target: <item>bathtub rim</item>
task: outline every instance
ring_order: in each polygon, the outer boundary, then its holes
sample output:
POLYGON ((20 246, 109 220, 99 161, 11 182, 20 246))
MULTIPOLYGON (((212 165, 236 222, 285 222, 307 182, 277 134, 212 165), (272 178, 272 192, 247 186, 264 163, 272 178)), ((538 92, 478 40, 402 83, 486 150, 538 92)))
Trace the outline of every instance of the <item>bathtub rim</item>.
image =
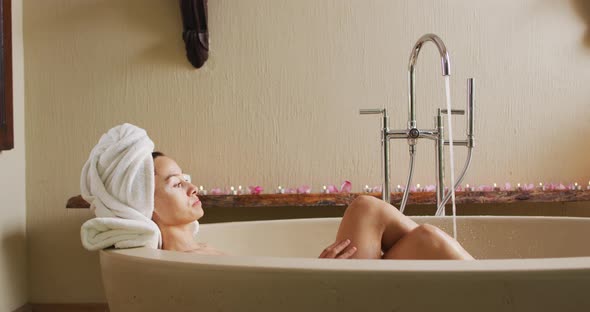
MULTIPOLYGON (((451 260, 361 260, 352 259, 347 260, 266 256, 229 256, 203 255, 152 249, 144 247, 127 249, 108 249, 99 251, 102 265, 103 258, 118 259, 123 259, 145 263, 198 267, 210 270, 241 270, 304 271, 357 272, 389 272, 402 274, 439 273, 498 273, 514 274, 519 273, 551 274, 576 273, 584 271, 590 271, 590 257, 534 258, 506 259, 486 259, 473 261, 451 260)), ((575 217, 511 216, 458 216, 457 220, 465 220, 482 218, 498 220, 515 219, 535 221, 536 220, 555 220, 579 222, 590 222, 588 218, 575 217)), ((312 219, 298 219, 230 222, 203 224, 201 230, 235 224, 247 223, 252 224, 290 222, 328 222, 339 218, 314 218, 312 219)), ((411 219, 426 222, 446 217, 416 216, 411 219)))

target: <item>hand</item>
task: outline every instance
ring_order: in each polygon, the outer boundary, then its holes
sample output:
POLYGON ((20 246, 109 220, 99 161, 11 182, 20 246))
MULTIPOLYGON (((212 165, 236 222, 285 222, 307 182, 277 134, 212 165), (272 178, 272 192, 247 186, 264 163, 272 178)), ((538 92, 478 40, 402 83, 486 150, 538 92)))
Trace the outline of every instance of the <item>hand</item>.
POLYGON ((336 242, 325 249, 318 258, 328 258, 345 259, 349 259, 357 250, 357 248, 353 246, 347 247, 350 245, 351 241, 348 239, 340 242, 336 242))

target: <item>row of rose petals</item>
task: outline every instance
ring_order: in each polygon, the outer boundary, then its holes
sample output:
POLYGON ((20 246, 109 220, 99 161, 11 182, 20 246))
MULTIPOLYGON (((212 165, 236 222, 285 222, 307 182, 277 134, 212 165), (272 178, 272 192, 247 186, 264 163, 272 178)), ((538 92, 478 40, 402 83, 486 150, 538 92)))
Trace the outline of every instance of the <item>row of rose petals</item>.
MULTIPOLYGON (((567 186, 561 183, 555 183, 539 184, 536 188, 534 184, 524 184, 514 187, 508 182, 501 187, 496 185, 465 186, 459 185, 456 190, 457 192, 468 191, 490 192, 493 191, 516 191, 514 190, 530 191, 537 189, 546 191, 565 190, 573 190, 580 187, 576 184, 570 184, 567 186)), ((321 193, 348 193, 352 192, 352 183, 349 181, 345 181, 340 187, 332 184, 322 187, 321 193)), ((302 186, 290 188, 279 188, 280 193, 289 194, 311 194, 311 188, 307 184, 302 186)), ((436 192, 436 185, 410 186, 410 192, 436 192)), ((233 194, 231 189, 212 188, 208 194, 215 195, 222 195, 233 194)), ((257 195, 263 193, 264 189, 260 186, 248 186, 248 193, 257 195)), ((381 185, 372 187, 365 187, 364 192, 382 192, 381 185)), ((405 186, 399 186, 393 190, 396 192, 401 192, 405 191, 405 186)), ((246 190, 237 194, 246 194, 246 190)), ((448 191, 448 186, 445 190, 448 191)))
MULTIPOLYGON (((330 185, 326 186, 327 192, 332 193, 350 193, 352 189, 352 185, 350 181, 345 181, 339 188, 334 185, 330 185)), ((302 186, 291 188, 281 188, 281 193, 288 194, 311 194, 311 187, 307 185, 302 185, 302 186)), ((210 190, 209 194, 214 195, 224 195, 233 194, 231 189, 214 188, 210 190)), ((264 189, 260 186, 248 186, 249 194, 257 195, 263 193, 264 189)))

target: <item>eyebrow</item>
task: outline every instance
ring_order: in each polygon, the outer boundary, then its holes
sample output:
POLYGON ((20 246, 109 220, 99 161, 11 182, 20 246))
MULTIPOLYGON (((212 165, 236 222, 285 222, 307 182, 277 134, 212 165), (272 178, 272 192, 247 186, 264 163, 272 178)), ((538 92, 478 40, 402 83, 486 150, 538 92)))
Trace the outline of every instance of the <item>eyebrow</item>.
POLYGON ((167 181, 172 177, 178 177, 182 175, 182 173, 178 174, 171 174, 165 178, 165 181, 167 181))

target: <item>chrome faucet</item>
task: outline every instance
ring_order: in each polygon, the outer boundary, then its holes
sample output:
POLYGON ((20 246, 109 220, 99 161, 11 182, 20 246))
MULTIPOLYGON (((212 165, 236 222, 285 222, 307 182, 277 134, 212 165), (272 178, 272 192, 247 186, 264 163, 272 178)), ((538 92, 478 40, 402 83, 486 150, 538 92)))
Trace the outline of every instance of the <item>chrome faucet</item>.
POLYGON ((445 76, 450 76, 450 61, 446 46, 440 38, 433 34, 426 34, 419 39, 414 46, 411 52, 408 68, 408 90, 409 102, 408 100, 409 108, 409 123, 408 128, 412 129, 416 128, 415 97, 415 67, 419 54, 424 43, 431 41, 437 46, 441 57, 442 75, 445 76))
POLYGON ((410 161, 410 169, 403 197, 399 208, 402 213, 406 205, 413 174, 414 158, 416 151, 416 145, 419 138, 427 138, 435 141, 436 157, 436 176, 437 210, 436 215, 444 215, 444 206, 452 194, 450 190, 445 196, 444 179, 444 164, 443 160, 444 146, 450 143, 444 139, 442 114, 456 114, 463 115, 467 112, 467 140, 453 141, 453 145, 468 147, 468 155, 464 169, 455 184, 455 188, 460 184, 469 166, 471 159, 471 151, 474 146, 473 127, 473 78, 468 78, 468 85, 467 106, 466 110, 456 110, 438 109, 435 119, 435 129, 419 129, 416 122, 415 95, 415 68, 419 53, 424 43, 431 41, 437 46, 441 57, 442 76, 450 76, 450 58, 444 42, 437 36, 433 34, 426 34, 417 41, 411 52, 408 68, 408 106, 409 112, 407 129, 399 130, 389 130, 389 117, 386 109, 361 109, 359 114, 382 114, 382 128, 381 132, 382 148, 383 174, 382 199, 387 202, 391 202, 389 169, 390 139, 406 139, 409 145, 410 161))

